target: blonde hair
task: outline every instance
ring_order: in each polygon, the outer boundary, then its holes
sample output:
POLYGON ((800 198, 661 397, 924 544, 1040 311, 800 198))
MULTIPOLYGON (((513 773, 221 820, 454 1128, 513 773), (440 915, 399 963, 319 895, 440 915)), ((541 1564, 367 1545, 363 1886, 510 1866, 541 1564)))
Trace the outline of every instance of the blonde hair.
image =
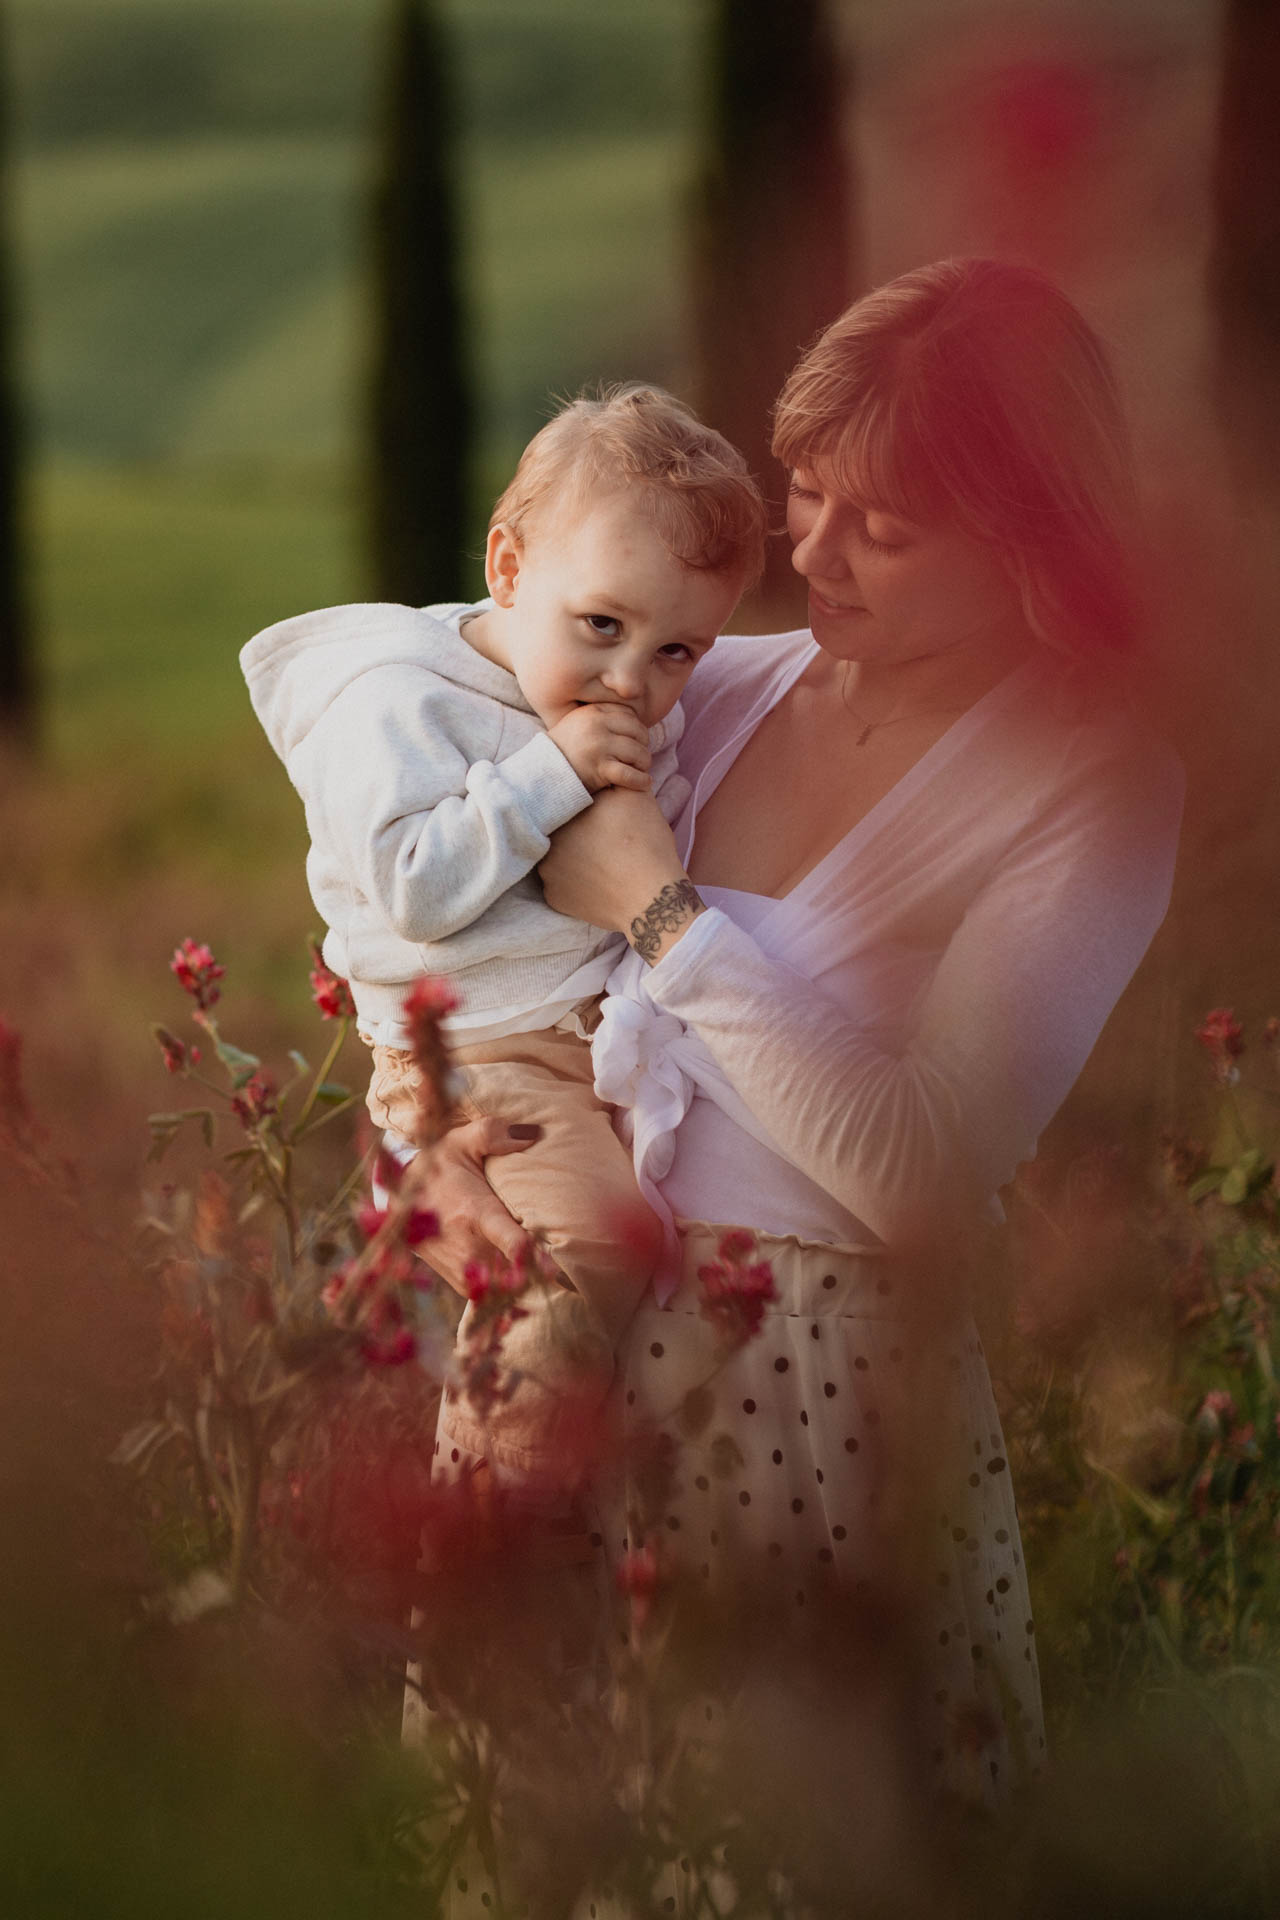
POLYGON ((773 453, 789 467, 823 463, 859 505, 876 504, 926 523, 942 519, 1002 554, 1018 582, 1026 622, 1037 638, 1085 663, 1116 657, 1136 638, 1138 619, 1133 567, 1137 519, 1129 437, 1114 379, 1100 341, 1068 298, 1046 276, 1023 266, 986 259, 951 259, 909 272, 857 301, 817 338, 786 381, 774 412, 773 453))
POLYGON ((756 583, 763 569, 766 515, 760 492, 740 452, 676 398, 657 386, 636 383, 611 385, 571 400, 528 442, 511 481, 494 506, 489 526, 505 525, 522 541, 536 516, 568 494, 577 502, 602 489, 635 490, 639 507, 669 551, 682 563, 697 570, 741 572, 745 587, 756 583))

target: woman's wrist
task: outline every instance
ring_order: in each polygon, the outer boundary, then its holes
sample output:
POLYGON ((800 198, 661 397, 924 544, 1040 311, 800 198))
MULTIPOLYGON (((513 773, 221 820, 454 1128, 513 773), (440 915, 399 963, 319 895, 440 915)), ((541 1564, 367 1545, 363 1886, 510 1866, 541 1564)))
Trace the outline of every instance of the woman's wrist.
POLYGON ((653 966, 681 938, 696 917, 705 910, 705 904, 688 876, 683 874, 664 884, 639 914, 631 918, 625 932, 630 945, 648 965, 653 966))

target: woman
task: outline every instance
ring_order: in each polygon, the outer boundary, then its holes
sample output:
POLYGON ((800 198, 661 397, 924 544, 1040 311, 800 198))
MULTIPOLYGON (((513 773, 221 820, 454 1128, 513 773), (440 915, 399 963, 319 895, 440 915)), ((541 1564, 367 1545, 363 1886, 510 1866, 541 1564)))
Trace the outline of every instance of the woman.
MULTIPOLYGON (((554 907, 628 936, 596 1043, 598 1085, 630 1112, 642 1185, 680 1223, 680 1276, 639 1314, 621 1361, 628 1405, 663 1412, 710 1370, 715 1336, 700 1315, 698 1278, 727 1225, 753 1230, 779 1293, 762 1331, 718 1376, 716 1434, 728 1428, 741 1463, 719 1476, 692 1451, 658 1523, 693 1575, 713 1583, 726 1561, 755 1551, 800 1608, 832 1578, 907 1600, 926 1660, 917 1718, 940 1778, 971 1776, 976 1746, 990 1793, 1034 1765, 1043 1744, 1026 1585, 999 1427, 958 1257, 1070 1088, 1167 907, 1182 788, 1177 762, 1127 714, 1111 673, 1135 637, 1127 553, 1133 537, 1127 437, 1099 343, 1065 297, 1037 273, 991 261, 949 261, 905 275, 851 307, 803 356, 779 398, 773 448, 789 472, 788 529, 809 594, 808 632, 719 642, 690 687, 683 767, 695 790, 674 836, 648 796, 612 791, 558 834, 541 874, 554 907)), ((443 1204, 484 1239, 509 1247, 514 1226, 471 1186, 476 1156, 511 1144, 459 1134, 443 1204)))

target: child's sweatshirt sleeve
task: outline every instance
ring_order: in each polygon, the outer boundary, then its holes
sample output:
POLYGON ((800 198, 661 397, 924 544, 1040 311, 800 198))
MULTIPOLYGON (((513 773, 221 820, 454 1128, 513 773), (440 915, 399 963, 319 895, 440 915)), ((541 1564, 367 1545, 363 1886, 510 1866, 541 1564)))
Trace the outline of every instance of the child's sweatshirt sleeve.
POLYGON ((449 694, 431 674, 389 664, 360 675, 335 698, 289 757, 289 773, 305 800, 311 834, 394 931, 412 943, 437 942, 468 927, 536 866, 547 852, 552 832, 590 804, 590 794, 554 743, 542 732, 498 759, 503 723, 495 710, 489 757, 471 757, 457 744, 449 694))

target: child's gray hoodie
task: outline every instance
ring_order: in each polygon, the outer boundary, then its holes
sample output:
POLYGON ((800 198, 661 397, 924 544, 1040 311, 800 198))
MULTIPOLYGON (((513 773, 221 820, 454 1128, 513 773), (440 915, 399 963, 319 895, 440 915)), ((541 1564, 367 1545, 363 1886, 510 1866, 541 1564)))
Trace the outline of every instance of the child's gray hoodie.
MULTIPOLYGON (((548 850, 550 834, 590 804, 591 796, 527 702, 514 676, 476 652, 459 633, 459 621, 490 602, 412 608, 390 604, 352 604, 307 613, 268 627, 247 644, 240 657, 253 705, 305 806, 310 841, 307 874, 312 897, 328 928, 323 957, 352 986, 360 1029, 373 1043, 403 1047, 402 1005, 407 989, 425 973, 448 974, 461 998, 457 1037, 534 1029, 552 1024, 574 1003, 600 990, 621 949, 621 938, 560 914, 547 905, 534 869, 548 850)), ((678 707, 650 732, 653 789, 669 821, 690 791, 674 765, 684 717, 678 707)))

